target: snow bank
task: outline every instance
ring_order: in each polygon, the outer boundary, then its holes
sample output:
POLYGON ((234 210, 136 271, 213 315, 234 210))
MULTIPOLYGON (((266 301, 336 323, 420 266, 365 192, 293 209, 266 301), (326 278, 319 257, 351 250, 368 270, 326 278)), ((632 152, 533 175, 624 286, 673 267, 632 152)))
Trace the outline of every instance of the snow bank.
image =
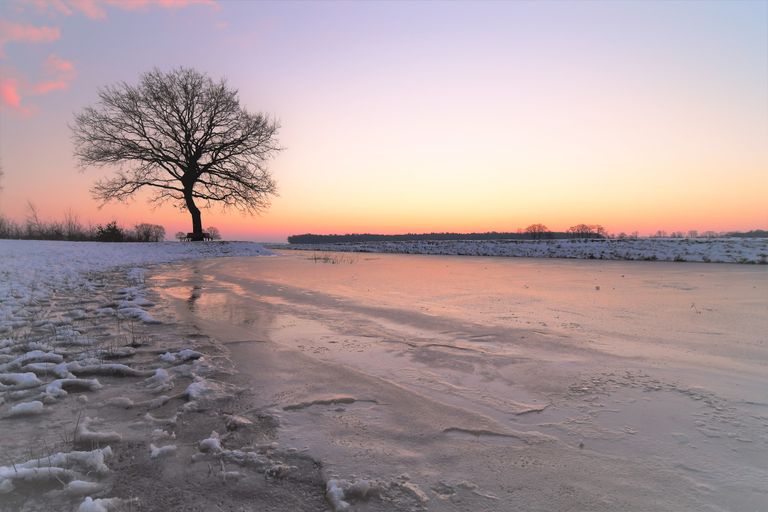
POLYGON ((314 251, 363 252, 418 254, 552 258, 670 261, 687 262, 768 263, 768 239, 727 238, 713 239, 618 239, 596 240, 571 239, 555 240, 500 240, 402 241, 324 244, 300 244, 280 246, 287 249, 314 251))

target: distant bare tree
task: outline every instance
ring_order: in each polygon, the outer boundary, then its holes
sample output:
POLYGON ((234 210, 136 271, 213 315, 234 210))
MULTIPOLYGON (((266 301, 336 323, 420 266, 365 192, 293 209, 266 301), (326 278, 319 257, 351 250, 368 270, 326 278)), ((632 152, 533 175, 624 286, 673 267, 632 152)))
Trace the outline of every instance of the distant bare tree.
POLYGON ((571 227, 566 231, 570 234, 578 238, 588 238, 593 234, 592 229, 589 225, 583 224, 578 224, 571 227))
POLYGON ((166 73, 156 69, 143 75, 136 87, 125 82, 99 90, 99 100, 95 107, 88 107, 75 116, 72 128, 76 156, 81 167, 116 165, 121 166, 115 177, 98 181, 92 190, 94 197, 104 202, 112 200, 125 201, 143 187, 154 189, 153 202, 171 201, 191 212, 193 240, 202 240, 203 234, 200 207, 209 207, 213 201, 254 215, 269 206, 269 198, 276 193, 276 185, 265 164, 280 149, 276 139, 278 125, 262 113, 252 114, 240 105, 237 91, 228 87, 224 80, 217 82, 194 69, 179 68, 166 73))
POLYGON ((543 238, 546 233, 550 233, 550 230, 544 224, 538 223, 537 224, 533 224, 525 228, 525 232, 533 238, 534 240, 543 238))
POLYGON ((144 223, 142 223, 135 226, 135 232, 137 241, 142 242, 159 242, 165 240, 165 230, 163 226, 159 225, 144 223))
POLYGON ((211 226, 207 228, 206 228, 205 232, 208 234, 211 240, 221 240, 221 234, 218 228, 211 226))
POLYGON ((179 231, 173 236, 178 240, 176 241, 182 242, 186 240, 186 233, 179 231))
POLYGON ((63 228, 65 236, 67 240, 73 240, 79 237, 83 231, 77 213, 70 208, 68 208, 64 214, 63 228))

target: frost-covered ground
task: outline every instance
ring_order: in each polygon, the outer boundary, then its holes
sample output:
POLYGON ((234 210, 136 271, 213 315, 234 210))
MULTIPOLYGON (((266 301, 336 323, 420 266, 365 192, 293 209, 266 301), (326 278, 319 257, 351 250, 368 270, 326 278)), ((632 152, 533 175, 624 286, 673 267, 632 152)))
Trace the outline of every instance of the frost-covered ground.
POLYGON ((306 244, 284 245, 279 248, 299 250, 367 252, 414 254, 558 258, 621 260, 637 260, 697 262, 750 263, 768 263, 768 239, 721 238, 717 239, 650 239, 561 240, 520 241, 516 240, 458 241, 408 241, 323 244, 306 244))
MULTIPOLYGON (((19 241, 0 241, 0 432, 0 510, 98 512, 124 510, 152 510, 173 504, 188 510, 184 500, 194 499, 204 509, 205 500, 194 494, 152 501, 149 497, 166 487, 157 471, 175 472, 172 468, 189 466, 190 459, 210 468, 212 460, 219 464, 217 476, 237 482, 251 471, 277 478, 290 467, 276 458, 277 447, 269 445, 239 451, 221 450, 215 440, 232 436, 230 430, 245 429, 250 422, 234 417, 218 421, 227 434, 212 433, 208 424, 181 419, 195 411, 208 410, 213 402, 232 399, 238 390, 227 380, 226 358, 215 356, 215 350, 197 351, 207 342, 202 336, 180 336, 178 326, 163 325, 153 312, 155 306, 144 285, 144 267, 159 263, 226 256, 260 256, 272 253, 253 243, 155 244, 115 244, 19 241), (225 470, 225 464, 249 469, 225 470), (181 423, 194 426, 181 430, 181 423)), ((210 499, 219 499, 223 487, 219 481, 212 490, 200 493, 210 499)))

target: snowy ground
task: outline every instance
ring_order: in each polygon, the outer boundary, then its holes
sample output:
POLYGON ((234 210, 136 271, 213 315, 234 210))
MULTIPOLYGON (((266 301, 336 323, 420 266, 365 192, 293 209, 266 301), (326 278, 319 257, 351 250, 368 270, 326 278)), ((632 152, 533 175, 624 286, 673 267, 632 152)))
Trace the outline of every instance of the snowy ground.
MULTIPOLYGON (((146 503, 152 486, 141 489, 139 475, 157 484, 157 468, 162 460, 177 458, 183 466, 193 457, 204 465, 213 452, 217 462, 225 455, 261 474, 279 474, 283 466, 274 460, 274 447, 227 453, 215 446, 219 436, 203 423, 206 432, 188 431, 177 437, 178 419, 215 401, 232 399, 236 389, 226 381, 226 360, 216 358, 213 348, 205 353, 194 349, 206 344, 202 337, 180 337, 177 326, 163 324, 152 312, 155 305, 144 285, 145 267, 159 263, 226 256, 260 256, 272 254, 259 245, 249 243, 145 244, 117 244, 17 241, 0 241, 0 431, 0 510, 100 512, 122 510, 149 510, 169 503, 146 503)), ((233 469, 223 477, 236 481, 244 475, 233 469)), ((220 421, 220 430, 239 424, 220 421)), ((217 497, 215 489, 205 495, 217 497)))
POLYGON ((557 258, 693 262, 768 263, 768 239, 725 238, 719 239, 651 239, 563 240, 518 241, 514 240, 462 241, 426 241, 319 244, 300 244, 279 246, 283 249, 322 251, 368 252, 415 254, 557 258))

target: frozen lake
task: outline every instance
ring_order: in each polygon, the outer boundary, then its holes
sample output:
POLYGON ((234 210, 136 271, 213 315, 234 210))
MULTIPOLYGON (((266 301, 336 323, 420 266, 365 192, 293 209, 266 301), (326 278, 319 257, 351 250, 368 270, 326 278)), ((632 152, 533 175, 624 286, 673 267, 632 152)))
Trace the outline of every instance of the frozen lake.
POLYGON ((285 252, 273 258, 236 258, 175 263, 156 274, 148 283, 173 302, 180 318, 227 345, 240 372, 259 398, 252 408, 280 415, 280 442, 320 458, 328 474, 353 482, 364 477, 412 490, 409 500, 350 499, 356 510, 392 510, 425 507, 430 510, 763 510, 768 497, 768 266, 752 265, 562 260, 285 252))

